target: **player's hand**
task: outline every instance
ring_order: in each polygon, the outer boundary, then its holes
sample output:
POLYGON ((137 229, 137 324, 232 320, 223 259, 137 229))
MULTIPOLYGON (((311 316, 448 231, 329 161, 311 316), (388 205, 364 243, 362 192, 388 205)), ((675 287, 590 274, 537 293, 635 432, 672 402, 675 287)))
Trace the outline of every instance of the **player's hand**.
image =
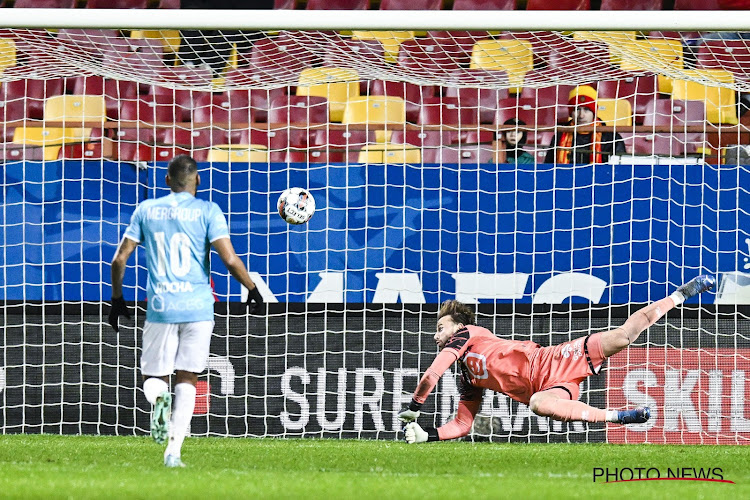
POLYGON ((404 438, 407 444, 423 443, 428 441, 428 433, 424 430, 423 430, 419 424, 415 422, 411 422, 405 426, 404 431, 404 438))
POLYGON ((264 310, 264 301, 262 296, 259 291, 256 285, 253 289, 248 289, 248 293, 246 301, 246 305, 248 309, 251 314, 263 314, 264 310))
POLYGON ((125 302, 123 297, 115 298, 113 297, 111 300, 111 307, 110 312, 108 317, 108 321, 111 326, 115 331, 119 333, 119 329, 118 320, 119 316, 124 316, 128 319, 132 318, 131 317, 130 312, 125 302))
POLYGON ((415 411, 407 408, 400 412, 397 416, 400 421, 410 423, 408 422, 413 422, 420 416, 420 411, 415 411))

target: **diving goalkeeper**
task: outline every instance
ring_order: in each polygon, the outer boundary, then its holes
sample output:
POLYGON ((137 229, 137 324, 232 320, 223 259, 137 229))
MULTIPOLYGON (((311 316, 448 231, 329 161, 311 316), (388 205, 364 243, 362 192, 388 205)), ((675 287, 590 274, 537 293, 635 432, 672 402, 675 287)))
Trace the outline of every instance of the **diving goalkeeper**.
POLYGON ((399 420, 408 423, 404 429, 406 443, 415 443, 453 439, 467 435, 480 408, 484 389, 488 389, 505 394, 515 400, 528 405, 535 414, 561 421, 610 422, 623 424, 644 423, 650 418, 650 408, 642 407, 622 411, 598 409, 579 401, 579 383, 590 375, 598 374, 605 359, 621 351, 637 340, 638 336, 673 308, 687 299, 712 288, 716 282, 712 276, 702 275, 681 286, 672 294, 637 311, 621 326, 609 331, 596 333, 554 346, 542 347, 532 341, 517 341, 500 339, 487 329, 475 325, 474 313, 467 305, 454 300, 443 303, 438 315, 437 332, 434 337, 440 352, 419 382, 408 408, 399 413, 399 420), (461 371, 460 403, 455 418, 439 428, 421 427, 416 421, 422 405, 445 371, 457 360, 461 371))

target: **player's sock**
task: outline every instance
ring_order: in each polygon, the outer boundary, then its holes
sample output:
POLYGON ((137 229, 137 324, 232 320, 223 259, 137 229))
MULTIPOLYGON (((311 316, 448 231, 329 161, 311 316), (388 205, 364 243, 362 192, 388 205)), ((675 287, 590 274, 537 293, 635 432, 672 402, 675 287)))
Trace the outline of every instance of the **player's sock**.
POLYGON ((175 399, 170 429, 171 433, 168 445, 165 451, 165 456, 171 455, 179 458, 181 454, 181 447, 183 443, 191 420, 193 415, 195 405, 196 387, 189 383, 180 383, 175 386, 175 399))
POLYGON ((169 386, 165 381, 160 378, 150 377, 143 382, 143 390, 146 398, 152 406, 155 404, 157 399, 161 393, 169 390, 169 386))
POLYGON ((555 420, 567 421, 604 422, 607 416, 607 411, 597 408, 592 407, 582 402, 563 399, 550 399, 541 403, 537 408, 538 413, 549 417, 555 420))

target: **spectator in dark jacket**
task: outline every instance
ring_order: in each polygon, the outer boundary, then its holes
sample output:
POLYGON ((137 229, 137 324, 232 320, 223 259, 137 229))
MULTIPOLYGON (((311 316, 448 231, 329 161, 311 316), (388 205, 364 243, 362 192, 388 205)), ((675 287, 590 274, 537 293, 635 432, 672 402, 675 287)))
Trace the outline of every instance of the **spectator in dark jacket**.
MULTIPOLYGON (((527 134, 526 130, 516 128, 512 129, 504 130, 500 135, 504 143, 506 158, 506 163, 527 164, 535 163, 534 157, 522 148, 526 144, 527 138, 527 134)), ((517 125, 524 126, 527 124, 524 121, 516 118, 512 118, 505 121, 502 125, 517 125)))

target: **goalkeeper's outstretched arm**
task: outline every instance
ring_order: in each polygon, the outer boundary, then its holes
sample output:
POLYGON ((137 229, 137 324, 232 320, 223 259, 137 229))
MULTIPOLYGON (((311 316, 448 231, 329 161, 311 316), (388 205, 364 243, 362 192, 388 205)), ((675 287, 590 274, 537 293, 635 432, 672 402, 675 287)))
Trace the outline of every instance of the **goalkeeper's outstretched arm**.
POLYGON ((404 430, 405 436, 405 441, 410 444, 453 439, 465 436, 470 432, 475 417, 481 405, 481 397, 473 400, 461 400, 455 418, 439 428, 426 427, 422 427, 416 422, 412 422, 407 425, 404 430))

